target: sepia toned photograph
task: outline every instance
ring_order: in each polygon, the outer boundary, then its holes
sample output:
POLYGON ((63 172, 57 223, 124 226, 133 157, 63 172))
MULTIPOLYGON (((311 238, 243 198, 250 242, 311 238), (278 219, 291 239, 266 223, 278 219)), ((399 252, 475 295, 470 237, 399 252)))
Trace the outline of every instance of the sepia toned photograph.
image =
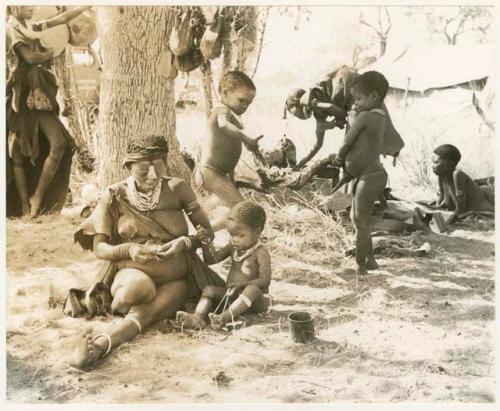
POLYGON ((5 4, 4 11, 5 140, 2 151, 5 168, 5 361, 7 406, 102 404, 240 405, 256 403, 270 410, 274 404, 374 403, 381 404, 493 404, 497 402, 495 320, 495 172, 496 12, 494 5, 389 5, 383 3, 371 5, 247 5, 221 4, 91 5, 5 4))

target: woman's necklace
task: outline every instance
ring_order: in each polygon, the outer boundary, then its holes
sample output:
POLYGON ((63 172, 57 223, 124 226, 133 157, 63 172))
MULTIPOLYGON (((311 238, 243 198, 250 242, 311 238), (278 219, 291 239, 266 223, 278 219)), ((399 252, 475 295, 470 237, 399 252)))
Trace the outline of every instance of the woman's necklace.
POLYGON ((131 205, 140 211, 149 211, 155 209, 159 202, 163 180, 160 181, 152 192, 144 193, 137 190, 134 178, 131 175, 126 181, 127 186, 126 191, 126 195, 131 205))
POLYGON ((259 240, 254 246, 244 251, 243 253, 239 254, 237 250, 233 250, 232 259, 238 262, 242 261, 251 255, 254 254, 257 249, 262 246, 262 244, 259 240))

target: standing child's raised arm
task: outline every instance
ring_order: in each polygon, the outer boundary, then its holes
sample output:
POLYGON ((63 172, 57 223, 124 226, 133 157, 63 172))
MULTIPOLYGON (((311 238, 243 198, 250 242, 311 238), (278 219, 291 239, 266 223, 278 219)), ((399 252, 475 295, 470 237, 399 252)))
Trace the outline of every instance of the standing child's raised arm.
POLYGON ((230 138, 235 138, 241 140, 250 151, 254 151, 257 150, 258 146, 257 144, 259 139, 264 136, 260 136, 254 139, 246 135, 241 129, 234 125, 230 118, 230 114, 226 113, 219 113, 217 117, 217 121, 220 131, 230 138))

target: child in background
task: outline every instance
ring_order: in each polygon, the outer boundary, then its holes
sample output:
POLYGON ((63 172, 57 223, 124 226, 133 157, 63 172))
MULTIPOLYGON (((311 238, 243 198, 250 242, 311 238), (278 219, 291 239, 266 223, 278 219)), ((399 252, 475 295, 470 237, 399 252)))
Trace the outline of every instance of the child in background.
MULTIPOLYGON (((177 312, 177 321, 181 322, 187 328, 205 328, 208 314, 213 329, 221 329, 226 324, 245 312, 249 311, 255 313, 267 312, 269 302, 268 298, 264 296, 268 291, 271 278, 271 258, 268 250, 260 241, 260 236, 264 228, 266 217, 264 209, 258 205, 249 201, 243 201, 233 207, 228 218, 228 229, 231 239, 227 245, 213 253, 206 244, 202 246, 204 260, 208 265, 218 263, 231 256, 231 267, 226 280, 226 287, 208 286, 204 288, 201 298, 197 305, 195 313, 191 314, 181 311, 177 312), (221 306, 230 305, 222 313, 210 312, 221 306)), ((199 239, 204 243, 209 237, 209 233, 201 228, 198 232, 199 239)))

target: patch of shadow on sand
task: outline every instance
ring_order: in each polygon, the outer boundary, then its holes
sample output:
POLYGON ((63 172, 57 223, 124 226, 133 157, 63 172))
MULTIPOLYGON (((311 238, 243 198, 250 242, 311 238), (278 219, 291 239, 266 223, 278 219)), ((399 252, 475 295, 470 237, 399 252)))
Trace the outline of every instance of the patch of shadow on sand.
POLYGON ((480 259, 491 258, 494 254, 494 243, 477 239, 467 238, 434 233, 429 233, 422 236, 422 240, 429 242, 431 246, 444 248, 448 253, 454 253, 459 258, 470 258, 480 260, 480 259))
POLYGON ((6 388, 6 398, 8 402, 23 403, 52 403, 56 402, 61 403, 68 402, 73 398, 75 394, 72 389, 69 389, 63 385, 47 383, 48 377, 54 377, 47 369, 34 367, 7 352, 6 359, 6 388))

